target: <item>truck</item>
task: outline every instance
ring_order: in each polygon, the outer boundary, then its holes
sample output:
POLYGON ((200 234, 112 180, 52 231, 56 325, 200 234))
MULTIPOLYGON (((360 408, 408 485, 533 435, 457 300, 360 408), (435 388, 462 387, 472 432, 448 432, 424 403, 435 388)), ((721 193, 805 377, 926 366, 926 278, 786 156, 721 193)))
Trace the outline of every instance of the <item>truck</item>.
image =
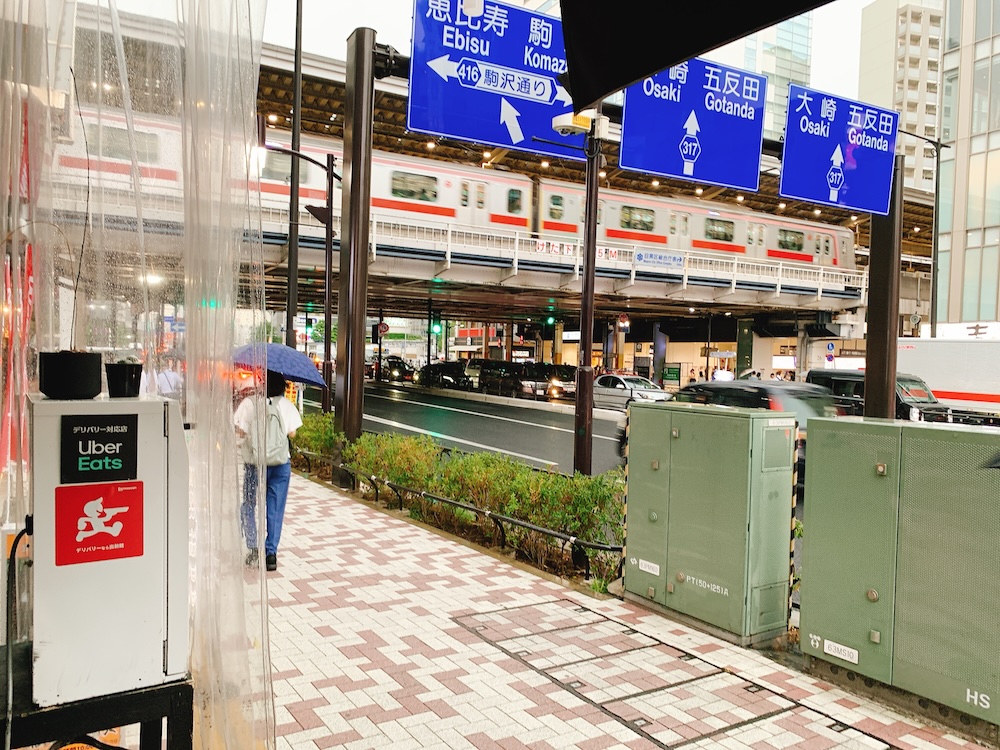
POLYGON ((920 338, 900 338, 897 342, 897 370, 918 376, 926 382, 939 401, 958 410, 969 410, 1000 415, 1000 340, 920 338))

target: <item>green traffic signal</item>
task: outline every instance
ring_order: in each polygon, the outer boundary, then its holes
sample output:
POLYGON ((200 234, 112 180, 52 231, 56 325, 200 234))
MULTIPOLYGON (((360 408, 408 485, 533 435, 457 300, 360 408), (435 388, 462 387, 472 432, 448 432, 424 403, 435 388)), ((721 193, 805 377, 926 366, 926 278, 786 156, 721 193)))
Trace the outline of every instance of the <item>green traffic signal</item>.
POLYGON ((555 323, 555 319, 552 315, 547 318, 547 324, 551 325, 555 323))

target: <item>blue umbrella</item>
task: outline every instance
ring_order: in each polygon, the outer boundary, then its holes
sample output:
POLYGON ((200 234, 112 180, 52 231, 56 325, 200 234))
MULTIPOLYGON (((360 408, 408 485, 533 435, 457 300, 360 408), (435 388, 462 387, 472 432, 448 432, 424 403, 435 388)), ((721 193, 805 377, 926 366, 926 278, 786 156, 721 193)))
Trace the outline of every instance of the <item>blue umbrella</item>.
POLYGON ((266 369, 281 375, 288 380, 311 384, 323 388, 328 387, 312 360, 306 355, 286 345, 277 343, 252 343, 236 349, 234 353, 234 363, 245 367, 254 367, 266 359, 266 369))

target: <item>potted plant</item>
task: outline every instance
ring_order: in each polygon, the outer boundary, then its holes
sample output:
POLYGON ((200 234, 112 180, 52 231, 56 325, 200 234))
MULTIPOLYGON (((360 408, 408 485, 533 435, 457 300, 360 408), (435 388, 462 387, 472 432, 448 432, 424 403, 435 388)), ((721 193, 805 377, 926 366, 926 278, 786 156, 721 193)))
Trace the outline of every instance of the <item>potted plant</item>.
POLYGON ((134 398, 139 396, 142 370, 142 363, 136 355, 129 355, 114 362, 105 364, 109 398, 119 398, 123 397, 134 398))

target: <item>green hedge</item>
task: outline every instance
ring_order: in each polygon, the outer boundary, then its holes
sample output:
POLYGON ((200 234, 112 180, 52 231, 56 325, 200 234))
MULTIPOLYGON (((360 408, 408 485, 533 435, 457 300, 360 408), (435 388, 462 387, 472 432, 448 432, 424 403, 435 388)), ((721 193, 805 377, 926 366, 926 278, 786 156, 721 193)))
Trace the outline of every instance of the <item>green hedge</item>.
MULTIPOLYGON (((568 476, 538 471, 506 456, 493 453, 447 453, 429 437, 366 433, 343 449, 343 461, 364 476, 373 476, 419 492, 431 493, 592 542, 619 545, 623 543, 624 497, 624 472, 619 468, 597 476, 568 476)), ((413 494, 408 499, 411 516, 485 542, 496 541, 497 533, 494 523, 475 514, 413 494)), ((507 543, 526 559, 546 569, 562 571, 581 560, 572 558, 572 549, 547 535, 505 524, 507 543)), ((621 554, 588 550, 595 588, 603 591, 616 572, 621 554)))
POLYGON ((322 455, 338 457, 346 442, 345 436, 334 429, 334 414, 330 413, 311 413, 303 416, 303 423, 292 439, 292 446, 298 450, 305 451, 322 455))

